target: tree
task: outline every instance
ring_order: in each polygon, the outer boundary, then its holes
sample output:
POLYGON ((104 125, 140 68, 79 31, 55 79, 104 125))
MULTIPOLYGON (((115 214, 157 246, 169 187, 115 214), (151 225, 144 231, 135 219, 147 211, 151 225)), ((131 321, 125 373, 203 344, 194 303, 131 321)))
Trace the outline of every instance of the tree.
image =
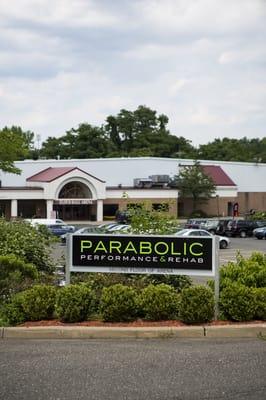
POLYGON ((202 167, 198 161, 195 161, 193 165, 185 166, 181 166, 180 169, 179 175, 175 177, 176 186, 180 191, 182 197, 192 197, 193 201, 193 211, 195 211, 198 203, 205 201, 211 197, 215 192, 215 185, 211 177, 205 174, 202 167))
POLYGON ((14 162, 18 160, 22 160, 28 157, 33 146, 33 142, 34 134, 29 131, 24 132, 20 127, 12 126, 11 128, 5 127, 0 131, 0 170, 11 173, 20 174, 20 170, 16 167, 15 168, 14 162))
POLYGON ((244 137, 240 139, 229 139, 231 138, 216 139, 212 142, 205 145, 200 145, 196 155, 197 159, 214 160, 236 161, 253 162, 266 162, 266 137, 259 139, 258 138, 250 139, 244 137))
POLYGON ((107 123, 105 127, 108 137, 115 147, 117 151, 111 156, 127 156, 136 157, 143 156, 166 157, 178 157, 181 149, 183 155, 187 155, 194 150, 189 141, 182 137, 172 136, 167 128, 168 121, 168 117, 163 114, 157 116, 157 112, 141 104, 135 111, 131 111, 124 109, 120 110, 117 116, 107 116, 107 123))
POLYGON ((67 131, 65 135, 58 138, 49 137, 45 143, 44 141, 41 151, 41 155, 50 158, 56 158, 60 157, 61 159, 74 158, 90 158, 107 157, 110 150, 116 148, 112 144, 103 128, 96 127, 86 123, 81 123, 77 129, 73 128, 71 130, 67 131))

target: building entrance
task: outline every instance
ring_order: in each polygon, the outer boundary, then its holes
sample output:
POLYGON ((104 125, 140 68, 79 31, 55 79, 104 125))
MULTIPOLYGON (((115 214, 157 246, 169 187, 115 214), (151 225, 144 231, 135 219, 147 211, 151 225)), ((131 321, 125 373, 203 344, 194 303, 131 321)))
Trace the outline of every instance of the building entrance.
POLYGON ((67 205, 55 204, 54 207, 54 211, 56 211, 56 217, 67 221, 82 220, 91 220, 93 216, 92 215, 91 210, 92 206, 90 205, 67 205))
POLYGON ((67 221, 71 221, 92 220, 96 219, 94 212, 95 206, 92 199, 92 194, 90 190, 84 183, 74 181, 68 183, 61 189, 57 200, 54 201, 53 210, 56 211, 56 215, 57 217, 67 221))

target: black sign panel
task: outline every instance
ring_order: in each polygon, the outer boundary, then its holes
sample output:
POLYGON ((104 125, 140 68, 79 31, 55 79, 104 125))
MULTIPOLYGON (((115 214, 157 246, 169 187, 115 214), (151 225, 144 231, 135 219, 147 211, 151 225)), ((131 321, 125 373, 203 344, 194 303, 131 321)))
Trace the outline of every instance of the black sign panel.
POLYGON ((88 271, 97 268, 110 268, 114 267, 129 268, 134 268, 134 270, 143 269, 178 270, 185 270, 212 271, 213 259, 213 241, 212 237, 208 238, 198 237, 193 237, 159 236, 119 235, 98 235, 90 234, 88 235, 72 235, 71 271, 75 271, 75 267, 80 271, 83 267, 88 271))

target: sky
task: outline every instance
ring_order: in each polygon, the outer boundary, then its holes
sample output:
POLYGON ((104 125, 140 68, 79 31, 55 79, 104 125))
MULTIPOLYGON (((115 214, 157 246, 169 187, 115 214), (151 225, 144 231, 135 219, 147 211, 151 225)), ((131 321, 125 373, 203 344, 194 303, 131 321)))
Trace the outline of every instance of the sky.
POLYGON ((121 109, 134 110, 141 104, 168 116, 170 133, 184 137, 196 146, 210 142, 217 138, 262 138, 266 136, 266 0, 0 0, 0 127, 15 125, 34 132, 38 143, 45 141, 49 136, 57 137, 85 122, 98 126, 104 125, 107 115, 117 115, 121 109))

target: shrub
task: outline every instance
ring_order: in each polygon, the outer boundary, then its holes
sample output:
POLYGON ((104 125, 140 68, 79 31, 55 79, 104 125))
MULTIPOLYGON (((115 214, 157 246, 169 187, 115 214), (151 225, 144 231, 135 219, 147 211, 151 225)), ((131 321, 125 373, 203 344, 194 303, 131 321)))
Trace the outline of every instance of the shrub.
POLYGON ((174 287, 177 292, 181 292, 184 288, 189 287, 192 285, 192 280, 189 276, 183 275, 159 275, 155 274, 157 275, 145 275, 145 277, 144 281, 150 284, 156 285, 164 283, 165 284, 174 287))
POLYGON ((103 320, 108 321, 127 321, 131 320, 135 318, 138 312, 137 294, 135 290, 131 287, 120 284, 117 284, 112 286, 104 288, 102 294, 100 301, 100 310, 103 320))
POLYGON ((81 285, 75 284, 77 285, 69 285, 65 287, 59 288, 56 298, 56 305, 55 307, 57 316, 63 321, 68 322, 77 322, 86 320, 94 311, 95 295, 91 288, 85 285, 79 284, 81 285))
POLYGON ((40 231, 27 223, 19 221, 9 222, 0 218, 0 255, 10 255, 12 254, 24 260, 25 263, 31 263, 35 265, 38 270, 50 272, 52 270, 53 266, 48 247, 52 239, 49 238, 40 231))
POLYGON ((252 289, 241 284, 236 282, 226 286, 222 291, 220 295, 220 310, 224 316, 228 319, 235 321, 246 321, 251 320, 254 318, 256 311, 255 301, 255 297, 253 296, 252 289))
POLYGON ((54 286, 42 285, 36 285, 29 289, 24 292, 22 304, 27 320, 36 321, 36 320, 49 319, 53 317, 55 308, 56 289, 54 286))
POLYGON ((209 321, 213 319, 214 315, 214 296, 213 291, 209 288, 199 285, 186 288, 181 292, 180 300, 180 304, 179 315, 181 320, 186 323, 200 323, 209 321))
POLYGON ((168 285, 162 283, 158 285, 150 285, 142 291, 140 298, 140 306, 146 319, 157 320, 161 320, 172 319, 177 318, 179 305, 179 296, 176 292, 174 288, 168 285))
POLYGON ((255 311, 255 318, 257 319, 266 320, 266 287, 262 287, 264 288, 254 288, 252 291, 253 297, 254 295, 255 311))
POLYGON ((138 234, 170 234, 176 231, 177 221, 175 220, 166 213, 167 205, 166 207, 162 207, 157 210, 151 209, 151 205, 149 202, 139 203, 137 207, 133 207, 130 209, 130 213, 131 229, 133 233, 138 234))
POLYGON ((13 295, 8 303, 5 304, 2 311, 4 318, 7 322, 7 324, 13 325, 17 325, 22 323, 26 321, 26 316, 23 307, 24 292, 20 292, 13 295))
POLYGON ((249 287, 266 287, 266 256, 261 253, 254 252, 250 257, 246 259, 239 254, 237 257, 237 263, 230 262, 224 266, 220 270, 220 290, 222 290, 226 287, 232 283, 239 282, 239 283, 249 287))
POLYGON ((22 290, 28 287, 32 284, 33 280, 38 277, 38 272, 35 266, 24 261, 20 259, 13 255, 8 255, 6 256, 0 256, 0 298, 5 299, 14 293, 22 290))

